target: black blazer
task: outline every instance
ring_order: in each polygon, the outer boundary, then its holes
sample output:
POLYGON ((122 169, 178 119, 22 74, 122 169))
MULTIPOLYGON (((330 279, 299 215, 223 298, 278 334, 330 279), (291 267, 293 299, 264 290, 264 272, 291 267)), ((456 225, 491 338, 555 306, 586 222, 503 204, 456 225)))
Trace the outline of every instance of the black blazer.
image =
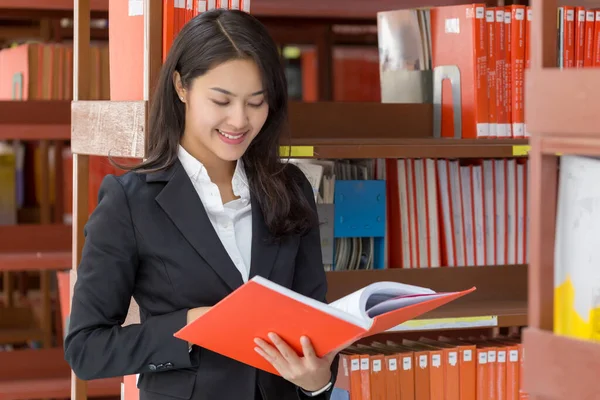
MULTIPOLYGON (((249 399, 280 400, 306 398, 295 385, 278 376, 256 369, 197 346, 189 353, 187 342, 173 337, 174 333, 184 326, 188 308, 214 305, 243 283, 241 276, 222 245, 207 216, 197 192, 181 164, 178 160, 169 170, 148 174, 127 173, 119 178, 111 175, 104 178, 99 191, 99 201, 85 228, 86 238, 73 296, 69 330, 65 340, 65 358, 79 378, 86 380, 140 373, 139 386, 141 400, 183 399, 206 400, 224 399, 241 400, 249 399), (142 323, 123 327, 132 296, 138 302, 142 323)), ((259 275, 320 301, 326 301, 326 280, 322 260, 318 226, 304 236, 292 235, 278 241, 268 241, 270 236, 256 200, 252 197, 252 250, 250 276, 259 275)), ((315 208, 311 187, 299 168, 290 164, 286 169, 291 178, 301 182, 305 194, 315 208)), ((316 398, 329 399, 331 390, 316 398)), ((332 365, 333 374, 337 373, 337 358, 332 365)))

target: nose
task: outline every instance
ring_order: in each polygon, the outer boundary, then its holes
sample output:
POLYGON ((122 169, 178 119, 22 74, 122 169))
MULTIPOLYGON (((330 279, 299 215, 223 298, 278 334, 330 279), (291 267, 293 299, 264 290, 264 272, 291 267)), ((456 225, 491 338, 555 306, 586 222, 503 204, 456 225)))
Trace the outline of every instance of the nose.
POLYGON ((237 105, 230 108, 231 112, 229 120, 230 125, 237 130, 243 130, 248 124, 249 119, 245 105, 237 105))

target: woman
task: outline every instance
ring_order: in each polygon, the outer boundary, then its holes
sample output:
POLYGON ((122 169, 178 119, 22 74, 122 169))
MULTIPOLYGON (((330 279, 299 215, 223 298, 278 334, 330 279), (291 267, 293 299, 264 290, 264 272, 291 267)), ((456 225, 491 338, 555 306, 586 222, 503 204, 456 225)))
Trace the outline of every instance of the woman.
POLYGON ((304 354, 298 355, 274 333, 269 342, 256 340, 256 351, 272 363, 282 376, 272 375, 173 337, 174 333, 257 274, 320 301, 325 301, 326 281, 322 262, 316 208, 309 183, 298 167, 279 161, 278 141, 287 121, 286 81, 278 50, 264 27, 253 17, 240 11, 214 10, 198 16, 188 23, 177 37, 163 67, 153 99, 149 127, 149 150, 147 159, 119 178, 109 174, 101 184, 98 205, 85 227, 86 239, 73 298, 69 332, 65 341, 65 357, 77 375, 84 380, 139 373, 140 399, 257 399, 272 400, 312 398, 327 399, 331 393, 337 365, 333 355, 316 357, 308 339, 303 341, 304 354), (122 327, 133 295, 140 308, 141 323, 122 327))

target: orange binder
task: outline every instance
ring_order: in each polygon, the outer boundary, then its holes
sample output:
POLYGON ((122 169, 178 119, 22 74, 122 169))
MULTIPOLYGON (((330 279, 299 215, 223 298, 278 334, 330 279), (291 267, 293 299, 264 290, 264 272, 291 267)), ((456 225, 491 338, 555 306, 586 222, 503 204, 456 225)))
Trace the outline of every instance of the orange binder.
POLYGON ((457 65, 460 71, 460 79, 461 103, 462 111, 460 116, 453 115, 453 102, 457 99, 452 99, 450 82, 446 80, 442 83, 442 108, 441 115, 442 137, 454 138, 454 119, 460 117, 462 121, 462 128, 461 137, 465 139, 475 139, 489 136, 488 95, 488 74, 486 29, 485 14, 485 3, 472 3, 468 4, 436 7, 430 9, 431 30, 432 64, 433 68, 440 66, 457 65))
POLYGON ((475 287, 459 292, 437 293, 429 289, 393 282, 375 282, 328 305, 293 291, 259 276, 255 276, 218 303, 203 315, 174 334, 174 336, 249 365, 276 374, 276 370, 260 355, 255 351, 254 339, 258 337, 270 342, 268 332, 276 333, 301 355, 300 337, 304 335, 310 339, 318 356, 322 356, 332 351, 339 351, 361 338, 382 332, 474 291, 475 287))

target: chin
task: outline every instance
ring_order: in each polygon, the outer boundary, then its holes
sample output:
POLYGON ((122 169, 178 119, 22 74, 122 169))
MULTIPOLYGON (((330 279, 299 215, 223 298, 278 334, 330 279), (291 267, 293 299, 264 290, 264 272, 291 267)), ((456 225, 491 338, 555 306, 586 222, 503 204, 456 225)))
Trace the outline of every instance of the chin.
POLYGON ((221 159, 225 161, 236 161, 240 159, 244 154, 248 146, 234 146, 238 148, 233 148, 233 146, 226 146, 224 149, 223 146, 219 146, 219 148, 215 149, 215 154, 221 159))

